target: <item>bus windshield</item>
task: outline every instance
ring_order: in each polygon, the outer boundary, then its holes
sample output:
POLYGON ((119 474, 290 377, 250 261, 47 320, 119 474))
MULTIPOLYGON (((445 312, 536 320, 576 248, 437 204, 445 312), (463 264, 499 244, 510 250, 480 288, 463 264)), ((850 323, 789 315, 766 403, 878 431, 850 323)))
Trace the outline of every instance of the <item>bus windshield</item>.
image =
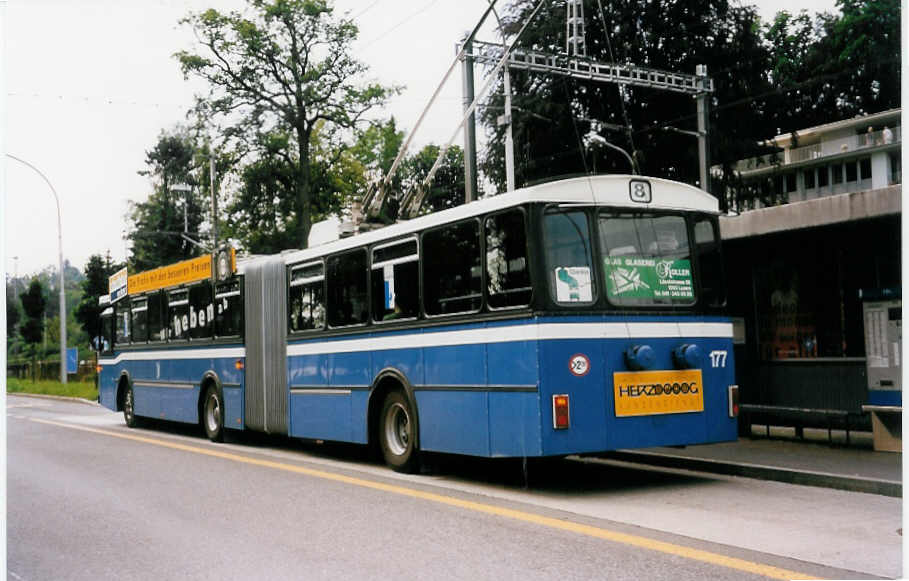
POLYGON ((626 306, 677 305, 681 306, 694 304, 696 298, 688 233, 685 217, 680 215, 663 215, 601 211, 598 218, 600 245, 603 258, 603 278, 607 297, 612 304, 626 306))
MULTIPOLYGON (((721 273, 707 273, 710 280, 697 284, 690 231, 689 218, 680 213, 650 212, 604 209, 592 213, 589 209, 549 207, 544 215, 543 225, 548 281, 552 297, 557 304, 578 306, 594 304, 601 295, 612 305, 623 307, 639 307, 662 306, 680 307, 693 306, 697 301, 700 290, 704 291, 707 302, 711 305, 723 304, 721 273), (593 252, 598 244, 599 255, 596 259, 593 252)), ((713 255, 718 253, 718 242, 712 220, 709 216, 694 219, 696 241, 701 265, 710 268, 713 255)))

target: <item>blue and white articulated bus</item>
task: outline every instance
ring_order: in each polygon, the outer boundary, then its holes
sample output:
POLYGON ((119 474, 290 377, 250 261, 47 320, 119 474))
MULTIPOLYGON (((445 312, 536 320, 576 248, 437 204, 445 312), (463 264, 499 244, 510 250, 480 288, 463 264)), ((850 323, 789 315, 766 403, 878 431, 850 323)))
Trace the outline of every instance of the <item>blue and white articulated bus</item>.
POLYGON ((104 319, 110 348, 101 358, 100 401, 111 410, 122 410, 129 426, 146 417, 200 424, 211 440, 222 440, 225 430, 256 430, 298 438, 375 444, 393 470, 415 471, 421 450, 491 457, 535 457, 593 453, 623 448, 710 443, 736 439, 737 404, 730 320, 726 316, 717 200, 699 189, 670 181, 629 176, 598 176, 563 180, 530 187, 306 249, 241 261, 235 275, 222 282, 205 281, 128 296, 109 309, 104 319))

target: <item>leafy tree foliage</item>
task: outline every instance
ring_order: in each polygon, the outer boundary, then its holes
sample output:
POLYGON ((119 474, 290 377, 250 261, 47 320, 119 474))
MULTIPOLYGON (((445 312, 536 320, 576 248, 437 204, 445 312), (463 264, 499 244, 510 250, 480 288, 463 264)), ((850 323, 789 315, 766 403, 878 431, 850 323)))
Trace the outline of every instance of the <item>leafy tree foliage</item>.
POLYGON ((82 282, 82 299, 74 314, 76 319, 89 339, 93 340, 101 334, 100 315, 104 307, 99 305, 99 297, 108 294, 108 278, 123 266, 111 263, 109 255, 105 258, 98 254, 89 257, 85 270, 85 278, 82 282))
POLYGON ((24 341, 31 346, 33 351, 43 338, 43 320, 47 303, 44 287, 38 279, 33 278, 26 291, 21 294, 20 298, 24 314, 24 319, 20 329, 20 333, 24 341))
POLYGON ((6 334, 8 343, 12 342, 18 335, 18 326, 21 319, 21 305, 19 299, 15 294, 14 287, 8 284, 6 285, 6 334))
MULTIPOLYGON (((666 128, 696 130, 696 107, 690 96, 653 89, 635 87, 512 71, 513 113, 517 185, 559 175, 591 172, 630 173, 628 159, 608 148, 586 149, 582 138, 592 130, 636 157, 643 173, 691 182, 698 178, 697 147, 691 136, 676 133, 666 128)), ((596 61, 620 63, 693 74, 698 64, 705 64, 716 86, 712 104, 726 103, 767 87, 765 72, 770 53, 761 41, 759 20, 754 8, 717 0, 651 2, 647 0, 629 0, 604 3, 601 17, 599 1, 585 1, 587 55, 596 61)), ((750 102, 737 107, 713 110, 712 157, 715 162, 739 158, 743 152, 755 149, 753 130, 760 113, 750 102)), ((565 53, 565 5, 552 2, 544 6, 519 41, 521 47, 553 53, 565 53)), ((492 96, 480 117, 492 139, 486 159, 481 162, 484 171, 500 189, 504 189, 504 129, 495 122, 502 111, 503 99, 501 88, 492 96)), ((518 0, 512 4, 505 19, 511 32, 530 14, 534 1, 518 0)))
POLYGON ((198 240, 202 237, 200 233, 204 218, 205 206, 200 189, 200 183, 207 187, 208 182, 198 178, 207 176, 208 164, 202 162, 203 151, 197 146, 191 133, 186 128, 177 128, 171 132, 162 132, 153 148, 146 152, 146 170, 140 171, 140 175, 148 176, 152 181, 153 191, 145 202, 132 202, 127 218, 131 225, 126 237, 132 244, 129 266, 131 271, 138 272, 193 257, 200 253, 200 248, 184 240, 180 235, 186 228, 190 236, 198 240), (193 188, 191 192, 173 191, 175 184, 186 184, 193 188))
MULTIPOLYGON (((201 54, 183 51, 176 54, 184 75, 202 78, 210 87, 209 95, 200 98, 197 108, 201 116, 231 124, 224 132, 239 152, 264 152, 259 166, 246 175, 250 182, 244 195, 265 203, 270 192, 292 190, 292 217, 282 212, 296 246, 305 246, 311 223, 324 208, 333 205, 331 198, 337 193, 326 188, 314 166, 313 135, 318 131, 325 150, 335 152, 330 158, 338 158, 344 134, 356 128, 365 113, 383 102, 394 90, 374 83, 361 85, 354 81, 366 75, 367 67, 352 57, 349 49, 359 30, 351 20, 336 17, 326 0, 249 0, 248 9, 242 14, 238 12, 222 13, 214 9, 191 15, 182 21, 192 27, 204 50, 201 54), (279 160, 288 170, 270 176, 267 169, 276 167, 279 160)), ((261 208, 253 214, 270 219, 261 208)))
POLYGON ((840 15, 818 14, 812 19, 804 10, 796 16, 782 10, 765 29, 765 40, 772 53, 770 75, 776 91, 768 100, 768 119, 774 135, 893 108, 900 107, 900 64, 899 23, 900 6, 898 0, 838 0, 840 15))

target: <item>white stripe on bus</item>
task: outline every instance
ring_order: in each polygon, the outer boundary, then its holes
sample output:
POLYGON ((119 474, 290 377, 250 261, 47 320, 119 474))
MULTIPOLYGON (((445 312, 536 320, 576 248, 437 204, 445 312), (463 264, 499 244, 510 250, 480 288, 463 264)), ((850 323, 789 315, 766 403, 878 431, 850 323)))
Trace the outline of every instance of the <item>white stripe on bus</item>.
POLYGON ((288 344, 287 355, 292 356, 347 352, 381 351, 385 350, 483 344, 546 340, 599 339, 723 338, 732 338, 732 323, 543 323, 535 324, 469 329, 454 331, 430 332, 401 335, 385 335, 354 339, 288 344))
MULTIPOLYGON (((491 327, 435 332, 415 333, 403 335, 383 335, 371 337, 291 344, 287 345, 287 356, 348 352, 357 352, 428 347, 436 347, 547 340, 596 339, 651 339, 674 338, 686 339, 709 338, 733 338, 732 323, 611 322, 607 323, 548 323, 491 327)), ((233 347, 189 350, 168 350, 125 352, 115 358, 98 360, 100 365, 114 365, 122 361, 211 359, 216 358, 245 357, 246 349, 233 347)))

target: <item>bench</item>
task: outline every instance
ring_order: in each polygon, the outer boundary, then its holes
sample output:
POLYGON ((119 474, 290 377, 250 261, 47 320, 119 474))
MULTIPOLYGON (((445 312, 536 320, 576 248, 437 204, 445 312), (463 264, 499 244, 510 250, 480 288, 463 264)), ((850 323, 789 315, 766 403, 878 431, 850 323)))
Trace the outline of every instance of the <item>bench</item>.
POLYGON ((753 422, 766 425, 766 433, 769 438, 771 422, 783 419, 789 419, 788 423, 783 425, 794 425, 797 437, 804 438, 803 427, 826 427, 828 431, 828 441, 832 442, 832 431, 834 424, 844 427, 846 432, 846 444, 850 444, 851 417, 858 414, 840 409, 824 409, 756 404, 740 404, 740 415, 745 417, 749 425, 754 419, 764 420, 753 422))
POLYGON ((874 450, 878 451, 901 452, 901 424, 902 406, 863 405, 862 410, 871 413, 874 450))

